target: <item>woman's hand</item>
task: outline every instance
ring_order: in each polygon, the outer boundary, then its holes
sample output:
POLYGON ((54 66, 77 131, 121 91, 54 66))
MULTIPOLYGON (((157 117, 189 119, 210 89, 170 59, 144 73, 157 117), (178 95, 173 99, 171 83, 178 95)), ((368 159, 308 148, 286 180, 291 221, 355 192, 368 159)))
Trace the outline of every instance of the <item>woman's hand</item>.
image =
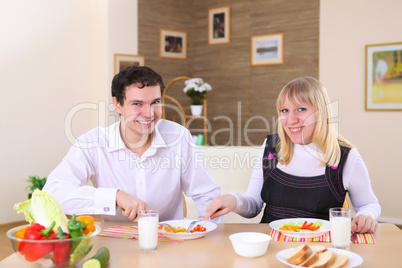
POLYGON ((236 199, 233 195, 227 194, 226 195, 215 197, 211 203, 207 208, 206 211, 206 215, 201 219, 204 220, 210 218, 212 219, 227 214, 237 207, 237 201, 236 199))
POLYGON ((362 215, 359 215, 352 220, 352 224, 351 227, 352 231, 360 233, 367 233, 365 232, 373 233, 375 232, 378 226, 378 222, 373 218, 371 216, 360 214, 362 215))
POLYGON ((147 203, 133 196, 132 195, 120 190, 118 190, 116 194, 116 202, 117 206, 121 208, 123 210, 122 214, 129 219, 134 222, 138 222, 137 216, 137 212, 140 211, 149 209, 147 203))

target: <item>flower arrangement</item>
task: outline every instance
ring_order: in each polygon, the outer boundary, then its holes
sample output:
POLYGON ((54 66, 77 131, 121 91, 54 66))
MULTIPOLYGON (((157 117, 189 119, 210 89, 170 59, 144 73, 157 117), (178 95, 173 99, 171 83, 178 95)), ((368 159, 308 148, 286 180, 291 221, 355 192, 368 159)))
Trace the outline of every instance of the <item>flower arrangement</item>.
POLYGON ((212 90, 212 88, 209 84, 204 82, 202 78, 194 78, 185 81, 185 86, 183 90, 186 94, 188 96, 191 98, 191 105, 202 105, 202 103, 204 99, 207 92, 212 90))

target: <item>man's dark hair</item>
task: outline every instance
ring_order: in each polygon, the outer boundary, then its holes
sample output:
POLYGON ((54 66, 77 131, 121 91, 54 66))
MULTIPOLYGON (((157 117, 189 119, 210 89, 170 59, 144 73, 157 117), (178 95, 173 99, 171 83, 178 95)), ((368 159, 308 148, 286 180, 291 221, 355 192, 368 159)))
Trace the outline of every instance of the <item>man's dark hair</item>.
POLYGON ((143 88, 147 86, 155 86, 159 85, 161 90, 161 94, 162 96, 165 87, 162 80, 161 76, 156 72, 150 68, 146 66, 128 66, 115 75, 112 81, 111 91, 112 97, 116 97, 119 103, 123 106, 125 94, 126 87, 135 84, 139 88, 143 88))

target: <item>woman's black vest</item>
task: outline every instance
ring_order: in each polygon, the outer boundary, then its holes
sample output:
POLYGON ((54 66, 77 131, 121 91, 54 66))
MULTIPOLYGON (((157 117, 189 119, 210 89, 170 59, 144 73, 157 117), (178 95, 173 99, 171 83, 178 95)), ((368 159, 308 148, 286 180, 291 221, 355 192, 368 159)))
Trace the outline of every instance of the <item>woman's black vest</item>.
POLYGON ((264 214, 261 221, 267 223, 276 220, 286 218, 316 218, 329 220, 329 208, 334 207, 342 207, 346 193, 344 189, 342 177, 343 171, 350 149, 351 148, 341 147, 341 159, 338 167, 334 169, 327 166, 323 175, 312 177, 299 177, 285 173, 276 167, 278 162, 276 147, 279 138, 277 134, 267 136, 266 146, 263 158, 263 166, 264 184, 261 192, 261 196, 266 205, 264 210, 264 214))

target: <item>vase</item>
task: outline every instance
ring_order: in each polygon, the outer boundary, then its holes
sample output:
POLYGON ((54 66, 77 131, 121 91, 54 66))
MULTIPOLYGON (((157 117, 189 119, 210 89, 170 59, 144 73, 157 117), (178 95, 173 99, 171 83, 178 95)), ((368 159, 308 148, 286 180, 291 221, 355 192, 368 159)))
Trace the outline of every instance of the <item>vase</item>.
POLYGON ((191 108, 191 112, 193 116, 200 116, 202 113, 203 105, 191 105, 190 108, 191 108))

